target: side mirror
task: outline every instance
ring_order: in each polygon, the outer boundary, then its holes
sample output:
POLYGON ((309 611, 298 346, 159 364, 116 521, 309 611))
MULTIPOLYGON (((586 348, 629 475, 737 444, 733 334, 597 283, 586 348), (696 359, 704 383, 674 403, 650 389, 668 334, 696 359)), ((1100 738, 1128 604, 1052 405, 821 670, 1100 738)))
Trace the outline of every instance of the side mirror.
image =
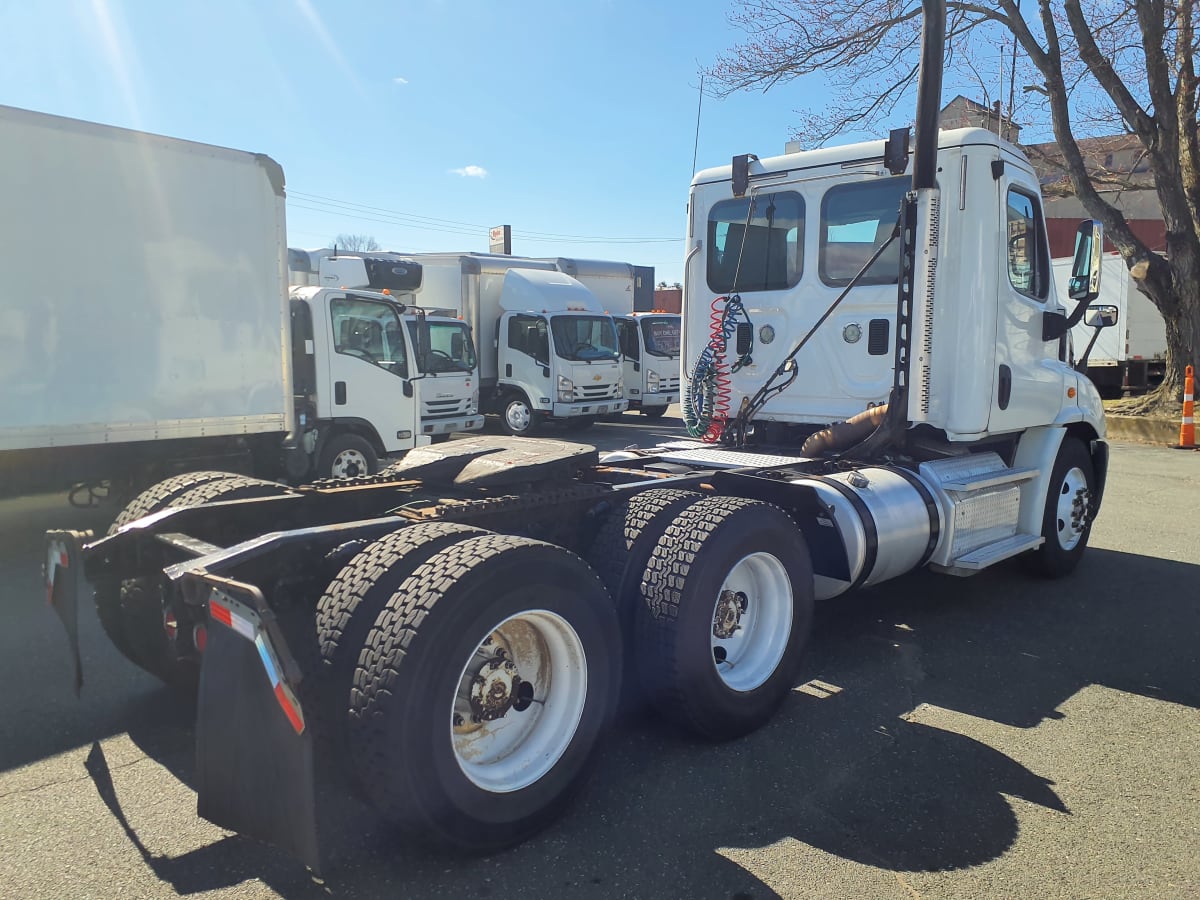
POLYGON ((550 369, 547 364, 543 364, 541 369, 543 377, 548 378, 550 377, 550 369))
POLYGON ((1089 302, 1097 298, 1100 292, 1101 260, 1103 245, 1103 226, 1099 221, 1089 220, 1081 223, 1077 231, 1074 256, 1068 288, 1068 297, 1072 300, 1089 302))
POLYGON ((1118 306, 1112 305, 1100 305, 1087 308, 1084 317, 1084 322, 1086 326, 1100 329, 1115 326, 1119 318, 1118 306))
POLYGON ((406 398, 411 398, 414 394, 414 389, 410 380, 403 380, 402 383, 403 389, 403 393, 406 398))

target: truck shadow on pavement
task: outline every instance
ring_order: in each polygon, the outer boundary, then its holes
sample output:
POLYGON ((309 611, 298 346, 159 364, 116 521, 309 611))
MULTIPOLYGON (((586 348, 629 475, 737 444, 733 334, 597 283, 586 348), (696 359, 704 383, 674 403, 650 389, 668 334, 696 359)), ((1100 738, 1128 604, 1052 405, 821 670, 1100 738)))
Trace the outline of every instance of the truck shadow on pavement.
MULTIPOLYGON (((937 708, 1023 730, 1064 716, 1057 708, 1087 685, 1096 685, 1200 708, 1196 635, 1200 630, 1200 608, 1193 602, 1200 566, 1093 548, 1075 576, 1055 583, 1031 579, 1014 565, 982 574, 971 582, 919 572, 821 609, 800 686, 769 726, 742 740, 716 746, 692 741, 645 715, 627 716, 601 753, 594 777, 566 818, 521 847, 485 858, 453 858, 402 845, 387 826, 354 801, 327 796, 324 834, 328 883, 315 884, 301 866, 271 848, 234 836, 170 859, 151 854, 126 822, 97 744, 87 762, 94 784, 152 870, 180 894, 192 894, 257 878, 285 896, 737 897, 772 897, 775 891, 729 857, 789 839, 848 860, 891 871, 940 871, 980 865, 1004 854, 1018 838, 1018 819, 1005 795, 1016 796, 1060 815, 1072 815, 1055 791, 1056 771, 1032 771, 997 749, 963 734, 915 721, 914 710, 937 708)), ((186 711, 175 712, 169 733, 161 724, 131 727, 130 736, 145 752, 188 783, 193 771, 186 711)))

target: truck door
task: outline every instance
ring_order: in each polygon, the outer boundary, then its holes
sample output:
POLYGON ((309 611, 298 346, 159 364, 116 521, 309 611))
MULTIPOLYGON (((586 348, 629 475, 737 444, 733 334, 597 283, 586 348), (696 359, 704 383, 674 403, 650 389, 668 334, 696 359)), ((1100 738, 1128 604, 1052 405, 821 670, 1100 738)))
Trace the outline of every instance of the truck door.
POLYGON ((1059 341, 1042 339, 1043 312, 1056 307, 1048 245, 1036 181, 1019 178, 1025 174, 1016 170, 1016 177, 1000 178, 999 237, 1001 251, 998 255, 996 356, 989 428, 991 432, 1008 432, 1053 421, 1063 404, 1063 367, 1059 360, 1059 341))
POLYGON ((640 399, 643 382, 640 359, 640 334, 637 320, 618 317, 614 319, 618 331, 619 345, 623 363, 623 379, 627 398, 640 399))
POLYGON ((548 322, 544 316, 517 313, 505 313, 501 321, 501 335, 499 359, 499 383, 517 386, 525 393, 534 410, 550 411, 554 387, 551 377, 551 360, 548 322))
POLYGON ((413 374, 400 319, 390 304, 362 297, 334 294, 328 299, 332 337, 328 369, 328 408, 334 418, 355 418, 369 423, 379 435, 386 451, 390 453, 413 447, 417 416, 416 382, 408 381, 413 374))

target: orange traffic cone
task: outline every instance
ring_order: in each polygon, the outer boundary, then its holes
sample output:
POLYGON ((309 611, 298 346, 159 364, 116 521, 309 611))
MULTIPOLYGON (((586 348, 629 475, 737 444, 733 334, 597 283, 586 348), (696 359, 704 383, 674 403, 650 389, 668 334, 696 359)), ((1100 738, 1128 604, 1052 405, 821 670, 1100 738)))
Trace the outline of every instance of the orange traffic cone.
POLYGON ((1195 448, 1194 401, 1195 386, 1193 366, 1188 365, 1185 370, 1185 385, 1179 443, 1180 448, 1186 449, 1195 448))

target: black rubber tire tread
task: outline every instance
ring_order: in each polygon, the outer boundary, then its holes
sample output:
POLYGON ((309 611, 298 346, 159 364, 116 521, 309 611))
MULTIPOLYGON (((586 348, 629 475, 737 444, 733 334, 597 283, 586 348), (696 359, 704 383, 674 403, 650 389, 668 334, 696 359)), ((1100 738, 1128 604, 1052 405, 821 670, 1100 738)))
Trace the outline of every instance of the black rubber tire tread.
POLYGON ((185 473, 170 477, 158 483, 137 495, 117 516, 107 533, 111 535, 124 525, 173 505, 171 501, 180 495, 200 485, 214 481, 243 477, 233 473, 218 471, 199 471, 185 473))
POLYGON ((244 476, 235 476, 228 479, 212 481, 197 486, 181 494, 170 503, 172 507, 181 507, 203 505, 212 503, 285 494, 289 492, 287 486, 275 482, 244 476))
MULTIPOLYGON (((198 486, 209 482, 240 477, 233 473, 214 471, 199 471, 184 473, 170 477, 143 491, 124 507, 107 530, 107 535, 112 535, 123 526, 131 522, 169 507, 175 498, 198 486)), ((133 645, 126 635, 123 622, 120 582, 113 581, 97 585, 94 600, 97 616, 104 631, 115 647, 127 658, 135 661, 133 645)))
POLYGON ((321 670, 316 680, 316 713, 340 757, 345 747, 345 717, 348 712, 356 667, 368 635, 380 613, 399 587, 415 568, 443 549, 467 538, 488 534, 483 529, 451 522, 427 522, 409 526, 372 542, 351 559, 328 586, 317 602, 315 623, 321 670))
POLYGON ((666 414, 668 406, 654 406, 652 407, 642 407, 640 410, 641 414, 651 419, 660 419, 666 414))
POLYGON ((518 843, 555 821, 580 787, 599 741, 612 719, 619 690, 621 646, 618 624, 599 579, 580 558, 566 549, 519 536, 493 534, 465 540, 440 551, 419 567, 396 590, 373 626, 356 672, 348 737, 355 771, 375 807, 411 839, 433 846, 486 853, 518 843), (434 678, 448 678, 450 694, 462 659, 468 659, 476 628, 482 634, 503 620, 491 617, 514 600, 523 609, 578 604, 571 625, 581 637, 591 632, 594 645, 586 647, 589 695, 574 740, 554 769, 532 784, 510 793, 494 794, 475 788, 458 769, 449 740, 439 755, 437 733, 422 728, 423 704, 433 703, 428 714, 435 723, 443 714, 434 678), (454 641, 463 645, 446 654, 454 641), (461 803, 464 789, 471 802, 461 803))
POLYGON ((1024 555, 1023 563, 1031 573, 1049 579, 1061 578, 1071 573, 1079 563, 1086 549, 1091 529, 1090 521, 1074 549, 1064 550, 1058 540, 1057 525, 1057 499, 1062 490, 1064 477, 1070 469, 1078 467, 1084 474, 1090 492, 1095 493, 1095 475, 1091 455, 1082 441, 1069 435, 1065 435, 1057 455, 1049 483, 1043 515, 1042 528, 1043 544, 1036 550, 1024 555))
POLYGON ((685 509, 666 529, 649 560, 642 587, 648 615, 638 617, 635 639, 637 664, 643 689, 660 714, 687 730, 709 740, 728 740, 747 734, 766 723, 794 685, 811 626, 814 600, 811 560, 800 531, 783 510, 762 501, 730 496, 714 496, 701 499, 685 509), (710 640, 714 600, 729 570, 722 567, 774 540, 780 543, 772 552, 789 570, 794 605, 791 637, 776 671, 759 687, 741 694, 725 686, 711 661, 710 640), (738 547, 749 535, 757 542, 738 547))
MULTIPOLYGON (((662 535, 681 511, 705 495, 694 491, 656 487, 636 495, 609 513, 595 536, 586 559, 600 577, 615 604, 626 647, 633 647, 637 616, 648 614, 642 595, 641 585, 649 558, 662 535)), ((626 656, 621 701, 622 709, 630 710, 640 704, 642 696, 635 655, 629 652, 626 656)))
MULTIPOLYGON (((163 625, 163 609, 159 594, 160 578, 137 578, 122 581, 117 589, 115 607, 110 587, 105 587, 105 599, 101 599, 101 589, 96 592, 98 613, 102 602, 110 608, 105 613, 111 617, 107 624, 101 619, 106 631, 119 651, 138 666, 169 685, 185 692, 194 692, 198 682, 199 667, 194 660, 179 658, 168 642, 163 625)), ((220 473, 228 477, 210 479, 184 490, 162 504, 160 508, 192 506, 221 501, 288 493, 287 487, 273 482, 227 473, 220 473)), ((148 510, 145 514, 160 510, 148 510)))

